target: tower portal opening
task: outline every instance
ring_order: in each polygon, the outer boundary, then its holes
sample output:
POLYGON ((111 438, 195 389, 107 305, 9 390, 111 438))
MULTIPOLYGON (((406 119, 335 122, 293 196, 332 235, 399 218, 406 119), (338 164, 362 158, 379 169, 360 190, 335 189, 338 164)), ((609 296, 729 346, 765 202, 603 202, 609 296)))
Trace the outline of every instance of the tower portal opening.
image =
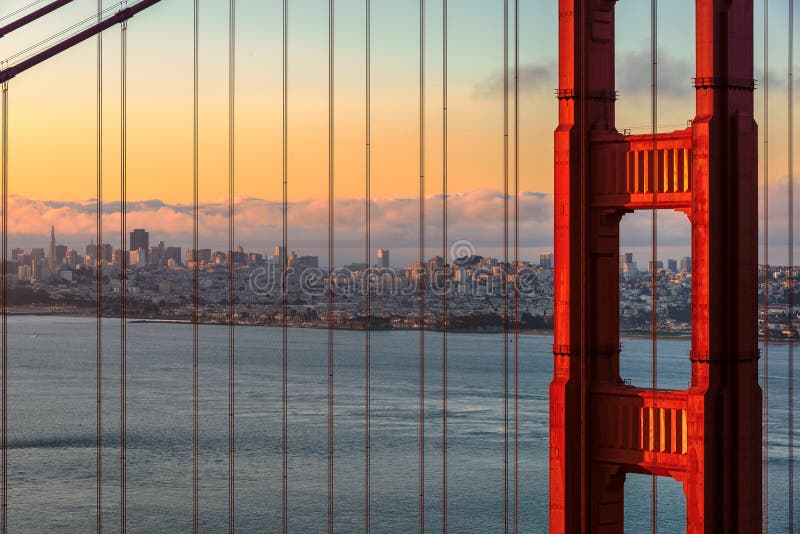
POLYGON ((659 389, 681 390, 687 388, 691 372, 690 361, 687 357, 691 347, 691 224, 683 213, 667 210, 658 210, 658 256, 654 263, 651 245, 652 213, 649 209, 626 214, 620 222, 619 290, 620 335, 622 348, 620 355, 620 376, 633 386, 651 388, 652 354, 652 271, 656 269, 658 282, 656 291, 657 315, 657 363, 659 389))
MULTIPOLYGON (((652 524, 651 519, 651 476, 629 472, 626 476, 625 489, 625 533, 631 533, 650 532, 652 524)), ((667 534, 686 530, 686 500, 681 483, 671 478, 661 476, 658 481, 658 516, 657 532, 667 534)))

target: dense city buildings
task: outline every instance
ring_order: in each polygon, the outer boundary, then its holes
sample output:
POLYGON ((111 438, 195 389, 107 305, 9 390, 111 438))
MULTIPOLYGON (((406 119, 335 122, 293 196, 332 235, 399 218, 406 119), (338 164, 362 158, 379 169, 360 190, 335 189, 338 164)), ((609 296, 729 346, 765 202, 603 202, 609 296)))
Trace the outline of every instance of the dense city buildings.
MULTIPOLYGON (((371 323, 375 328, 420 328, 418 297, 421 282, 426 284, 426 328, 438 328, 441 320, 441 295, 445 287, 448 292, 450 323, 452 330, 495 331, 502 328, 503 290, 507 287, 510 295, 518 290, 521 324, 523 330, 547 330, 552 328, 553 298, 553 255, 549 252, 540 253, 538 264, 522 261, 509 265, 496 258, 473 255, 457 258, 448 264, 440 255, 393 270, 388 249, 378 249, 374 268, 359 262, 335 268, 332 274, 320 269, 319 257, 275 247, 272 254, 245 250, 240 244, 231 254, 210 249, 185 249, 159 241, 156 246, 143 246, 149 243, 149 232, 138 228, 130 234, 131 250, 126 251, 127 309, 132 317, 175 320, 190 319, 194 271, 198 268, 202 322, 224 322, 228 316, 228 269, 233 265, 238 324, 281 324, 284 261, 291 326, 321 326, 327 324, 327 290, 332 287, 335 297, 335 322, 341 328, 358 328, 364 324, 363 297, 370 290, 373 316, 371 323)), ((123 251, 108 244, 87 244, 83 252, 55 242, 56 229, 51 227, 49 256, 43 248, 14 248, 8 260, 12 288, 11 307, 44 306, 59 313, 94 313, 96 294, 95 268, 102 267, 104 299, 108 316, 117 312, 123 251), (13 295, 29 295, 20 299, 13 295)), ((691 331, 691 257, 644 263, 648 270, 640 270, 632 252, 619 255, 620 326, 627 333, 650 332, 653 273, 655 269, 659 331, 665 335, 688 335, 691 331)), ((759 290, 761 303, 767 290, 770 305, 762 310, 760 329, 769 329, 772 340, 798 335, 790 325, 789 292, 798 273, 776 266, 760 272, 759 290)))

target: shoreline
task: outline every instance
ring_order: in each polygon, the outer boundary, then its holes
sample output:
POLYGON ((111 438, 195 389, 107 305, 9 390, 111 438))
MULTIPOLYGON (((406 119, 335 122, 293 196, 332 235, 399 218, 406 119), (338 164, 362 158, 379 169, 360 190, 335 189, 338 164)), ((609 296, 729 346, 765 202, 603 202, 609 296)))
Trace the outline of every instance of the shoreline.
MULTIPOLYGON (((48 311, 41 308, 33 308, 28 310, 22 309, 15 309, 9 310, 9 316, 27 316, 77 318, 97 318, 93 310, 86 307, 86 313, 80 313, 85 309, 75 308, 75 313, 65 313, 61 311, 48 311)), ((132 324, 160 324, 193 325, 192 321, 188 319, 171 319, 140 317, 129 317, 128 322, 132 324)), ((456 329, 450 328, 447 333, 466 334, 503 334, 503 329, 456 329)), ((553 330, 531 330, 521 329, 518 334, 528 336, 553 336, 553 330)), ((236 327, 260 327, 281 328, 282 324, 252 323, 235 323, 236 327)), ((302 329, 328 330, 326 325, 312 325, 288 325, 288 328, 302 329)), ((383 331, 420 331, 416 328, 391 327, 387 328, 373 329, 374 332, 383 331)), ((621 332, 621 337, 632 338, 648 338, 649 336, 643 333, 621 332)), ((661 334, 664 338, 675 339, 689 339, 691 335, 679 334, 661 334)), ((216 326, 224 326, 228 323, 217 321, 200 321, 199 325, 216 326)), ((363 331, 363 328, 338 326, 332 329, 336 331, 363 331)), ((119 319, 119 315, 104 315, 103 319, 119 319)), ((430 332, 441 332, 440 328, 429 328, 424 329, 430 332)), ((509 329, 509 334, 513 333, 513 329, 509 329)))
MULTIPOLYGON (((96 313, 88 313, 92 309, 86 309, 87 313, 82 313, 82 308, 75 308, 75 313, 67 313, 56 311, 48 311, 41 309, 21 309, 9 310, 9 316, 63 317, 68 318, 96 318, 96 313)), ((192 325, 192 321, 188 319, 170 319, 139 317, 129 317, 128 321, 132 324, 163 324, 192 325)), ((462 334, 503 334, 503 329, 479 329, 471 330, 450 328, 447 333, 462 334)), ((650 339, 650 335, 644 332, 630 331, 620 331, 620 338, 637 339, 650 339)), ((527 330, 521 329, 518 334, 526 336, 553 336, 553 330, 527 330)), ((691 340, 691 334, 659 333, 660 339, 679 340, 691 340)), ((282 324, 252 323, 235 323, 236 327, 258 327, 281 328, 282 324)), ((301 329, 328 330, 326 325, 288 325, 288 328, 301 329)), ((391 328, 372 329, 373 332, 386 331, 418 331, 418 328, 389 327, 391 328)), ((199 325, 214 326, 224 326, 228 323, 215 321, 200 321, 199 325)), ((333 327, 334 331, 363 331, 362 327, 333 327)), ((770 338, 770 344, 788 344, 790 340, 770 338)), ((104 315, 103 319, 119 319, 119 315, 104 315)), ((430 332, 441 332, 441 328, 425 328, 430 332)), ((764 337, 758 336, 759 343, 763 343, 764 337)), ((513 329, 508 331, 513 334, 513 329)))

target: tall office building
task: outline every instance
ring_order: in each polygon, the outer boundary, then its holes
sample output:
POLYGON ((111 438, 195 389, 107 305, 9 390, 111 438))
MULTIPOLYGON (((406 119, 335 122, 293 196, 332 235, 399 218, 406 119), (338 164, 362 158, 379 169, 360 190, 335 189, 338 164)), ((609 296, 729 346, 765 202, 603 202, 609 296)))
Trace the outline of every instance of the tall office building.
POLYGON ((663 270, 663 261, 654 261, 650 260, 648 264, 648 272, 652 274, 655 268, 655 270, 659 271, 663 270))
POLYGON ((36 281, 40 281, 44 279, 44 272, 45 263, 43 259, 39 259, 35 260, 32 260, 31 267, 31 279, 36 281))
POLYGON ((165 249, 165 245, 164 241, 159 241, 156 247, 151 246, 149 251, 149 255, 147 259, 149 265, 159 266, 166 261, 164 258, 165 249))
POLYGON ((544 269, 552 269, 552 253, 541 253, 540 256, 540 267, 544 269))
POLYGON ((691 272, 691 257, 687 256, 681 259, 680 264, 680 268, 682 272, 692 273, 691 272))
POLYGON ((149 249, 147 256, 148 265, 159 266, 163 257, 164 247, 152 246, 149 249))
POLYGON ((41 262, 44 261, 45 256, 43 248, 32 248, 31 251, 31 258, 32 262, 37 261, 41 262))
POLYGON ((276 264, 281 266, 285 264, 287 259, 286 256, 286 252, 285 247, 278 245, 274 247, 274 253, 273 260, 276 264))
MULTIPOLYGON (((112 252, 112 256, 111 263, 114 267, 122 269, 123 263, 123 252, 120 248, 112 252)), ((126 269, 128 266, 128 258, 125 258, 126 269)))
POLYGON ((633 253, 627 252, 619 255, 619 274, 621 280, 628 280, 635 279, 638 275, 638 269, 633 259, 633 253))
POLYGON ((198 249, 195 256, 196 260, 200 262, 200 264, 206 264, 211 262, 212 258, 212 253, 211 249, 205 248, 207 249, 198 249))
POLYGON ((111 263, 113 258, 113 250, 111 244, 98 244, 97 247, 98 259, 107 264, 111 263))
POLYGON ((147 256, 149 253, 149 233, 143 229, 134 229, 130 234, 129 250, 132 251, 144 250, 146 255, 145 262, 147 262, 149 258, 147 256))
POLYGON ((85 255, 87 264, 95 266, 98 258, 98 247, 94 244, 92 239, 92 242, 86 246, 85 251, 85 255))
POLYGON ((182 265, 181 257, 182 253, 180 247, 166 247, 164 251, 164 258, 167 262, 171 259, 177 265, 182 265))
POLYGON ((51 232, 49 248, 49 255, 47 260, 48 262, 48 267, 52 273, 54 266, 56 262, 56 243, 54 231, 54 226, 51 226, 51 232))
POLYGON ((77 250, 69 249, 66 254, 66 262, 69 267, 74 268, 83 265, 84 261, 83 257, 79 254, 77 250))
POLYGON ((53 265, 51 268, 51 272, 59 269, 65 261, 68 248, 66 245, 55 245, 55 255, 53 261, 53 265))
POLYGON ((379 249, 377 253, 377 267, 382 268, 390 268, 390 253, 389 249, 379 249))
POLYGON ((678 270, 677 265, 677 260, 672 259, 668 259, 668 270, 674 273, 679 271, 678 270))

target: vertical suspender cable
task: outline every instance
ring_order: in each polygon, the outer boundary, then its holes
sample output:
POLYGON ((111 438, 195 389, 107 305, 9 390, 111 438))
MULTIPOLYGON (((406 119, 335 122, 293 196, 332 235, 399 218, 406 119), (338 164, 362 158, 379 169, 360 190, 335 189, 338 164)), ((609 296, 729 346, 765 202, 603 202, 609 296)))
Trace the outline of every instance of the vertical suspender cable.
POLYGON ((126 533, 126 513, 127 503, 126 492, 127 488, 126 441, 127 436, 126 420, 127 398, 126 390, 127 382, 126 372, 127 358, 126 304, 127 288, 126 270, 127 270, 126 224, 127 210, 127 21, 121 24, 121 137, 120 208, 120 249, 121 253, 120 264, 120 530, 122 534, 126 533))
POLYGON ((763 252, 764 256, 763 277, 763 312, 764 316, 763 361, 763 380, 764 388, 763 392, 762 421, 763 426, 762 441, 762 491, 763 511, 762 532, 769 533, 769 357, 770 339, 769 316, 770 265, 769 250, 769 59, 768 55, 769 47, 768 17, 769 11, 769 0, 764 0, 764 8, 763 21, 764 28, 763 37, 763 92, 763 187, 763 252))
POLYGON ((365 296, 365 449, 365 532, 369 534, 371 527, 371 489, 370 484, 371 472, 370 468, 371 460, 370 448, 371 442, 370 430, 371 394, 371 379, 370 375, 371 367, 370 319, 371 313, 370 266, 371 232, 371 0, 366 0, 366 38, 365 49, 366 53, 365 62, 366 67, 365 78, 366 149, 365 154, 366 159, 365 166, 365 264, 364 282, 365 296))
POLYGON ((4 534, 8 532, 8 415, 8 338, 7 334, 8 326, 7 322, 8 314, 8 269, 7 264, 8 242, 8 106, 8 81, 2 84, 2 217, 2 279, 0 283, 2 287, 2 359, 1 363, 2 367, 2 492, 0 496, 2 508, 0 518, 0 532, 4 534))
POLYGON ((508 533, 509 476, 508 469, 509 435, 509 386, 508 382, 509 362, 509 297, 508 293, 509 233, 509 119, 509 68, 508 64, 509 48, 509 0, 504 0, 503 25, 503 259, 504 265, 502 287, 503 304, 502 308, 503 318, 503 532, 508 533))
POLYGON ((287 381, 288 359, 288 269, 287 259, 288 229, 288 84, 288 0, 283 0, 282 53, 283 57, 282 72, 282 215, 282 245, 281 262, 282 282, 281 286, 282 294, 282 530, 284 534, 288 534, 288 385, 287 381))
POLYGON ((335 166, 334 155, 334 72, 334 31, 335 27, 334 14, 334 0, 329 0, 329 42, 328 46, 329 56, 329 151, 328 161, 329 167, 328 216, 328 267, 329 273, 328 296, 328 440, 328 534, 334 534, 334 295, 333 291, 334 247, 334 228, 335 220, 334 216, 335 200, 334 177, 335 166))
POLYGON ((192 373, 192 516, 193 533, 198 534, 199 530, 199 259, 198 255, 199 241, 199 89, 199 0, 194 0, 193 19, 193 170, 193 258, 194 262, 193 271, 193 303, 192 324, 193 328, 192 373))
MULTIPOLYGON (((95 251, 96 297, 96 460, 96 530, 98 534, 102 534, 102 448, 103 444, 102 423, 102 268, 99 256, 102 240, 102 128, 103 124, 102 105, 103 99, 102 56, 103 52, 102 33, 97 34, 97 67, 96 142, 96 184, 97 212, 96 219, 97 247, 95 251)), ((102 0, 97 1, 97 22, 102 21, 102 0)))
POLYGON ((790 334, 788 348, 788 464, 788 531, 794 533, 794 388, 794 317, 796 313, 794 299, 795 284, 794 255, 794 167, 793 152, 794 148, 793 113, 794 104, 793 99, 794 88, 793 83, 794 29, 794 0, 789 0, 788 57, 788 199, 788 252, 789 274, 789 318, 788 323, 790 334))
POLYGON ((448 252, 447 242, 448 238, 447 211, 448 189, 447 185, 448 171, 448 148, 447 99, 448 93, 447 70, 447 10, 448 0, 443 0, 443 81, 442 85, 443 97, 442 120, 443 118, 442 137, 442 260, 445 267, 442 271, 442 325, 442 435, 442 520, 443 534, 447 533, 448 506, 447 491, 447 400, 448 396, 447 385, 447 358, 448 352, 447 341, 448 319, 448 289, 447 280, 448 252))
POLYGON ((229 12, 228 105, 228 166, 228 292, 229 310, 228 333, 228 496, 228 519, 229 533, 233 533, 235 529, 235 388, 235 312, 236 314, 234 261, 235 217, 235 80, 235 0, 229 0, 229 12))
MULTIPOLYGON (((657 393, 658 323, 658 225, 657 198, 660 185, 657 142, 658 96, 658 55, 657 18, 658 0, 651 0, 651 113, 653 144, 653 152, 650 169, 654 207, 651 213, 651 328, 652 358, 651 365, 651 385, 654 396, 654 405, 657 405, 657 393)), ((657 533, 658 502, 657 497, 657 475, 651 475, 651 530, 653 534, 657 533)))
POLYGON ((419 442, 418 459, 418 487, 419 493, 418 530, 419 534, 423 534, 425 529, 425 354, 425 288, 427 281, 425 274, 425 0, 420 0, 419 42, 419 176, 419 260, 420 268, 418 272, 419 339, 419 414, 418 437, 419 442))
POLYGON ((519 323, 520 319, 519 300, 519 185, 519 36, 519 0, 515 0, 514 13, 514 144, 513 152, 514 168, 514 287, 514 426, 514 533, 519 534, 519 394, 519 323))

